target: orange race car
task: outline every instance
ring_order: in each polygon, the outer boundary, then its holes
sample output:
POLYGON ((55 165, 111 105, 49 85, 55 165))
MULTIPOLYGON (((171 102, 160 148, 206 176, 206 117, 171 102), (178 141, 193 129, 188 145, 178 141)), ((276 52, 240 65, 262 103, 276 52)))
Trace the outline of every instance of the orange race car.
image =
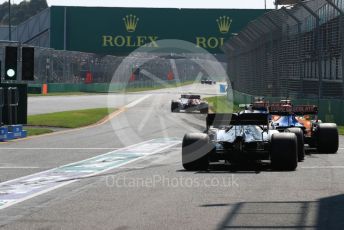
POLYGON ((282 100, 276 103, 270 103, 261 99, 255 101, 252 105, 252 109, 257 111, 269 113, 270 128, 278 130, 281 132, 294 132, 298 138, 298 153, 301 160, 304 158, 305 144, 312 148, 316 148, 318 152, 325 153, 336 153, 338 149, 339 139, 337 125, 334 123, 322 123, 322 121, 318 119, 318 107, 314 105, 293 105, 290 100, 282 100))

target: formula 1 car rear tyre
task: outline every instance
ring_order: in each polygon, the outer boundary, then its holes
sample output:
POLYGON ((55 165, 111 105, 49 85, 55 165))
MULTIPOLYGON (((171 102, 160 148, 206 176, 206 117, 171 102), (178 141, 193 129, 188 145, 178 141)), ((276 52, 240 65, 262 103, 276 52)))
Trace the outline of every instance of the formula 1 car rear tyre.
POLYGON ((182 161, 184 169, 189 171, 193 171, 206 170, 209 165, 209 155, 215 148, 213 144, 209 143, 209 135, 202 133, 191 133, 185 135, 183 139, 182 146, 182 161))
POLYGON ((274 133, 271 138, 271 164, 273 169, 275 170, 290 171, 294 171, 297 167, 298 162, 297 155, 297 138, 295 134, 293 133, 274 133))
POLYGON ((171 112, 179 112, 180 111, 179 107, 179 103, 174 101, 172 101, 171 104, 171 112))
POLYGON ((317 149, 319 153, 328 153, 333 154, 337 152, 338 151, 339 143, 339 139, 337 125, 333 123, 319 123, 315 135, 316 135, 317 149))
POLYGON ((304 134, 301 128, 288 128, 287 130, 290 132, 295 134, 297 138, 298 156, 298 160, 299 162, 304 160, 305 155, 304 138, 304 134))

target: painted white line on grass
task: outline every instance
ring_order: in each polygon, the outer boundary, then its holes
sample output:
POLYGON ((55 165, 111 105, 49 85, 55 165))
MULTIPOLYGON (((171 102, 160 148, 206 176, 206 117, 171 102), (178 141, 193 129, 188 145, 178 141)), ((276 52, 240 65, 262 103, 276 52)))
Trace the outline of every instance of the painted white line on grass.
POLYGON ((103 173, 112 169, 120 167, 147 156, 161 152, 174 146, 181 143, 181 141, 175 138, 160 138, 147 141, 120 149, 114 151, 77 162, 68 164, 60 167, 19 178, 1 183, 0 184, 0 209, 3 209, 18 203, 40 195, 74 182, 80 179, 85 178, 103 173))

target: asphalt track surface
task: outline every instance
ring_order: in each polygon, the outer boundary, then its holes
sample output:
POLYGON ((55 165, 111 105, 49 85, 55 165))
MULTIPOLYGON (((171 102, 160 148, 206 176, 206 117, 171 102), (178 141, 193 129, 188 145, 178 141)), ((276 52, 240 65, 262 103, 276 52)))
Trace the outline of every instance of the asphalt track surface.
MULTIPOLYGON (((340 137, 340 151, 334 155, 314 154, 308 155, 295 172, 274 172, 263 166, 239 166, 235 169, 218 166, 207 172, 185 172, 181 164, 181 148, 179 143, 160 152, 148 154, 134 161, 95 175, 72 180, 73 182, 5 208, 0 209, 0 227, 4 229, 116 229, 120 230, 131 229, 344 229, 344 165, 343 144, 344 138, 340 137)), ((170 100, 177 97, 181 91, 209 93, 214 86, 197 86, 196 88, 170 89, 137 94, 138 98, 131 99, 126 108, 109 122, 99 126, 57 135, 51 135, 4 144, 0 144, 0 178, 2 182, 48 170, 113 151, 120 151, 127 146, 138 144, 138 148, 128 147, 140 152, 141 143, 150 140, 168 139, 181 140, 185 132, 198 132, 204 130, 204 116, 197 114, 170 114, 170 100)))
POLYGON ((116 108, 123 106, 127 103, 134 100, 138 99, 141 95, 133 94, 109 94, 111 95, 103 94, 89 95, 84 95, 62 96, 34 96, 28 98, 28 114, 31 115, 38 114, 51 113, 72 110, 76 110, 98 108, 104 108, 108 106, 108 98, 110 98, 113 103, 110 105, 116 108))

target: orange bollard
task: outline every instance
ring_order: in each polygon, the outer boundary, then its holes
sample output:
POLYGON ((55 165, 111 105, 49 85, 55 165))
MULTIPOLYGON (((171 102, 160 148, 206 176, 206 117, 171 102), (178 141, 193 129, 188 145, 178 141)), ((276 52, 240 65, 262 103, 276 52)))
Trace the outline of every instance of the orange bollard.
POLYGON ((42 87, 42 93, 43 95, 47 95, 48 93, 48 85, 47 84, 43 84, 42 87))

